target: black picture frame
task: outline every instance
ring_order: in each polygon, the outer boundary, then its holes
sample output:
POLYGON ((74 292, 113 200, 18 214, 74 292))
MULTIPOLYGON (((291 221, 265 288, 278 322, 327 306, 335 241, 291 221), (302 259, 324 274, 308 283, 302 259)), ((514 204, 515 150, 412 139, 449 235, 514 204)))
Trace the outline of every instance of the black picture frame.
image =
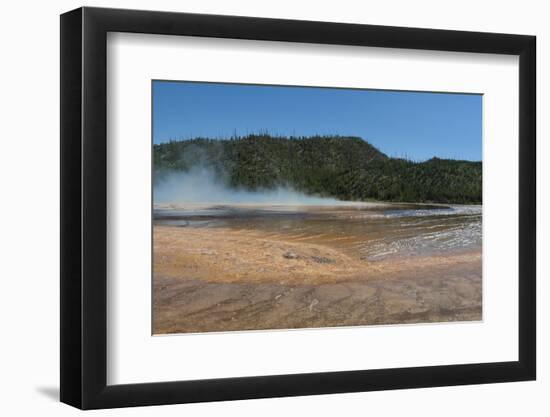
POLYGON ((536 378, 536 124, 536 38, 532 36, 335 23, 210 15, 96 8, 84 7, 61 15, 61 182, 61 401, 82 409, 88 409, 322 394, 532 380, 536 378), (369 370, 265 376, 107 386, 107 284, 107 180, 106 41, 108 32, 120 32, 328 44, 517 55, 519 59, 519 354, 518 361, 369 370))

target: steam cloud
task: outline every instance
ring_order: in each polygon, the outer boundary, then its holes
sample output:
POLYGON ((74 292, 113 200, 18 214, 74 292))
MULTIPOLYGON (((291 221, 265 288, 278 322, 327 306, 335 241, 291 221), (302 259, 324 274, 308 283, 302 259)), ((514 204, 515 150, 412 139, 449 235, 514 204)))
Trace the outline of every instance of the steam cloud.
POLYGON ((196 166, 185 172, 180 171, 167 173, 157 180, 154 186, 154 203, 207 203, 242 204, 309 205, 325 205, 342 203, 338 200, 309 195, 299 192, 289 187, 279 187, 275 189, 268 189, 261 191, 249 191, 241 188, 231 188, 221 178, 217 177, 213 170, 202 166, 196 166))

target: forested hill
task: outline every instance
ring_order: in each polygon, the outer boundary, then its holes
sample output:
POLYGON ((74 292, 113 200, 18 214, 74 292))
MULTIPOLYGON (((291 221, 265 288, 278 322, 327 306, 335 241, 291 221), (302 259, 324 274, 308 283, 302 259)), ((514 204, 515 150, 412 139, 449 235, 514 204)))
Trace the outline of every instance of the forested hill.
POLYGON ((174 171, 188 171, 195 167, 212 169, 216 177, 232 187, 253 190, 268 189, 280 186, 290 186, 305 193, 347 200, 363 201, 370 200, 416 202, 463 203, 482 203, 482 162, 475 162, 434 158, 420 163, 398 158, 390 158, 367 142, 359 137, 322 136, 291 138, 251 135, 246 137, 223 140, 200 138, 154 145, 155 181, 160 180, 166 173, 174 171))

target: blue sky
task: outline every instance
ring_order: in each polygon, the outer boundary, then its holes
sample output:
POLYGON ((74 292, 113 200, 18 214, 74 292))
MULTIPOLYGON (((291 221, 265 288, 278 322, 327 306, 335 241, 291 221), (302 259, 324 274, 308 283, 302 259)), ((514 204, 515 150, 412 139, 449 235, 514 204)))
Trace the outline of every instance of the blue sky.
POLYGON ((235 134, 244 135, 266 131, 273 135, 309 136, 314 134, 360 136, 390 156, 406 157, 415 160, 425 160, 433 157, 474 160, 482 160, 482 95, 408 92, 323 88, 268 86, 209 83, 153 81, 153 143, 165 142, 171 139, 186 139, 199 136, 217 138, 228 138, 235 134))

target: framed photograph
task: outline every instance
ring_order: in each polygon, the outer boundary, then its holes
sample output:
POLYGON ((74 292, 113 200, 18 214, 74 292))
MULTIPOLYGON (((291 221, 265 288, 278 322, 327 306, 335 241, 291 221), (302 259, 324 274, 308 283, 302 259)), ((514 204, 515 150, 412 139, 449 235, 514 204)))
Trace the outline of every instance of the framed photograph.
POLYGON ((535 37, 529 36, 228 16, 92 8, 83 8, 61 15, 61 402, 87 409, 533 380, 536 374, 535 37))

